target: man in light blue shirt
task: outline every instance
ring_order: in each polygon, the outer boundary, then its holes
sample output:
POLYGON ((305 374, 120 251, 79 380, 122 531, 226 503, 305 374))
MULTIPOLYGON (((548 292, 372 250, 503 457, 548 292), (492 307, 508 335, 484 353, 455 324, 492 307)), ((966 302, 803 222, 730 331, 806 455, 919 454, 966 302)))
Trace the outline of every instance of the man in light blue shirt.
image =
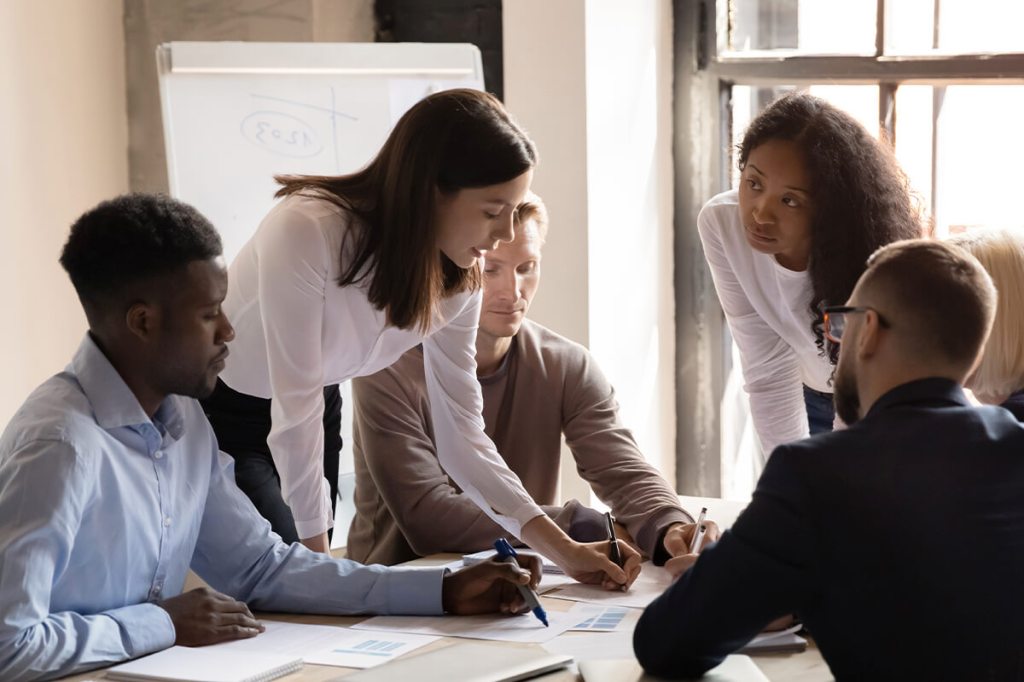
POLYGON ((90 328, 68 368, 34 390, 0 437, 0 679, 7 681, 58 677, 150 653, 177 644, 195 646, 257 635, 263 629, 248 608, 326 614, 381 613, 415 614, 520 612, 526 609, 514 585, 539 580, 539 564, 523 562, 531 572, 495 562, 450 574, 442 569, 386 568, 333 559, 297 544, 285 545, 235 485, 231 458, 221 454, 197 399, 211 392, 234 333, 219 307, 227 291, 227 276, 216 231, 195 209, 165 197, 135 194, 102 203, 76 221, 61 258, 84 305, 90 328), (213 588, 181 593, 190 567, 213 588))

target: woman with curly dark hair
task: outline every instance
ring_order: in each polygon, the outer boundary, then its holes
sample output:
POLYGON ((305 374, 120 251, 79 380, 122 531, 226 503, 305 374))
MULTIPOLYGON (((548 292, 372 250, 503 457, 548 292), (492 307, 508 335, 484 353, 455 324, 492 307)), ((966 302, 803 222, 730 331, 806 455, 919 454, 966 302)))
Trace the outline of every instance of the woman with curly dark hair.
POLYGON ((739 146, 740 188, 714 196, 697 217, 700 237, 729 327, 738 347, 755 429, 766 457, 777 445, 831 429, 834 418, 830 382, 838 351, 824 340, 822 306, 846 302, 871 253, 889 242, 922 236, 922 221, 909 192, 908 183, 889 146, 873 137, 851 115, 804 91, 782 95, 757 116, 748 127, 739 146))

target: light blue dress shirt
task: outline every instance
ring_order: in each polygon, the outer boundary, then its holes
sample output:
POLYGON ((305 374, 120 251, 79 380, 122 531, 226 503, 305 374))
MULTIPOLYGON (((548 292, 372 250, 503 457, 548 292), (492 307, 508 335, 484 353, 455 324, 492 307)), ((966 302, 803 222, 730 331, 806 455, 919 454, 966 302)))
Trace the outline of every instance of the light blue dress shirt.
POLYGON ((9 423, 0 440, 0 679, 8 681, 52 678, 147 654, 173 645, 176 633, 167 612, 154 603, 181 593, 189 566, 214 588, 262 610, 334 614, 373 613, 440 614, 443 570, 367 566, 314 553, 300 544, 285 545, 235 485, 232 459, 218 451, 216 439, 197 400, 168 396, 151 420, 98 346, 87 334, 68 368, 36 389, 9 423))

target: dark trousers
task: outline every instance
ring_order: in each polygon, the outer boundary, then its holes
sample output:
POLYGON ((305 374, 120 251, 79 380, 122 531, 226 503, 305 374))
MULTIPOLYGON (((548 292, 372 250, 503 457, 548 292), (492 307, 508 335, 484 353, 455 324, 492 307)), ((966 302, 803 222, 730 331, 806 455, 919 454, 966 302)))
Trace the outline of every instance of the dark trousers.
MULTIPOLYGON (((235 482, 286 543, 291 543, 299 540, 291 510, 282 497, 280 479, 266 440, 271 428, 271 400, 260 398, 237 392, 218 379, 213 395, 201 402, 217 437, 220 449, 235 458, 235 482)), ((335 507, 338 493, 339 460, 342 446, 341 428, 341 399, 338 385, 324 387, 325 408, 323 420, 324 428, 324 471, 330 487, 332 511, 335 507)))
POLYGON ((834 409, 833 394, 817 391, 804 385, 803 390, 810 430, 810 435, 832 431, 835 417, 834 409))

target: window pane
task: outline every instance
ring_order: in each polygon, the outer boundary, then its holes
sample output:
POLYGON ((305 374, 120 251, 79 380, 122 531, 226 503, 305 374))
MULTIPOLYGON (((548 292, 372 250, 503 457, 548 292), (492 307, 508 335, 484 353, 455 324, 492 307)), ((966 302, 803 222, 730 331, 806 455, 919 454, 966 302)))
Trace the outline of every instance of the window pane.
POLYGON ((897 115, 896 142, 897 155, 911 179, 912 186, 932 208, 937 237, 978 227, 1024 228, 1021 219, 1011 207, 1011 201, 1018 191, 1019 182, 1014 173, 1020 155, 1017 140, 1020 113, 1024 108, 1024 86, 996 85, 963 85, 946 87, 906 86, 898 88, 896 99, 897 115))
POLYGON ((876 3, 863 0, 844 2, 837 0, 729 0, 727 5, 728 17, 728 50, 737 56, 756 51, 792 51, 805 54, 875 54, 876 3))
POLYGON ((885 50, 891 54, 920 54, 934 51, 960 53, 1008 52, 1024 52, 1024 41, 1021 37, 1021 27, 1024 22, 1024 4, 1018 0, 901 0, 887 3, 885 50))
MULTIPOLYGON (((739 172, 736 166, 735 145, 739 143, 748 125, 757 114, 781 94, 798 88, 792 84, 766 87, 748 86, 733 86, 731 93, 731 142, 727 162, 731 172, 731 187, 737 187, 739 180, 739 172)), ((867 128, 870 133, 877 136, 880 128, 878 120, 879 100, 879 88, 873 85, 817 85, 806 88, 810 93, 822 98, 847 112, 867 128)))

